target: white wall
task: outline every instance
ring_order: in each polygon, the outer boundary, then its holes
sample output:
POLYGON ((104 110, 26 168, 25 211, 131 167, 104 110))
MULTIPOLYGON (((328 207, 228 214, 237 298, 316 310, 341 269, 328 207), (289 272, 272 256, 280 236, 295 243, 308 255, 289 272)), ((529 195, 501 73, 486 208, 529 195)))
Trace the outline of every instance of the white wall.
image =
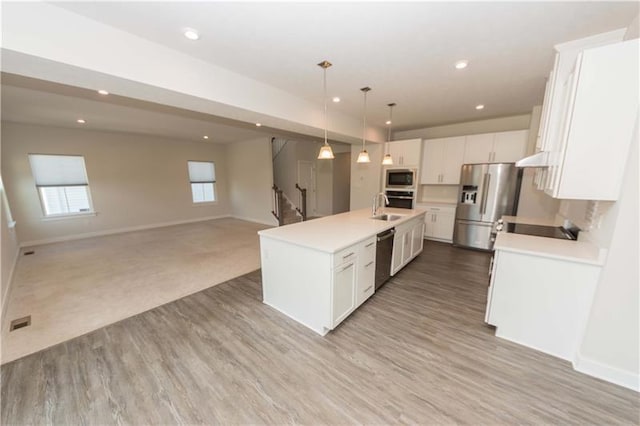
POLYGON ((174 222, 183 222, 227 215, 231 212, 227 189, 226 147, 212 143, 179 141, 157 137, 121 133, 49 127, 2 122, 2 167, 7 193, 14 217, 20 228, 20 245, 92 235, 174 222), (91 194, 96 215, 53 220, 43 220, 43 214, 28 159, 28 153, 65 154, 84 155, 91 194), (192 203, 187 167, 187 160, 214 161, 216 166, 217 190, 217 202, 197 205, 192 203))
MULTIPOLYGON (((16 228, 9 228, 8 223, 8 218, 6 214, 6 206, 4 201, 4 197, 0 197, 0 218, 1 236, 0 255, 1 261, 0 265, 1 275, 0 298, 0 318, 3 318, 5 310, 5 305, 8 296, 14 268, 17 259, 18 251, 18 245, 16 232, 16 228)), ((3 189, 0 186, 0 191, 3 189)))
POLYGON ((240 219, 277 226, 278 222, 271 213, 273 208, 272 195, 273 176, 270 137, 264 137, 256 139, 231 143, 227 145, 228 178, 229 182, 228 188, 233 216, 240 219))
POLYGON ((602 270, 583 339, 576 364, 578 370, 640 391, 639 377, 640 371, 640 319, 639 306, 640 294, 639 287, 640 279, 638 267, 639 251, 639 177, 638 121, 626 167, 620 198, 604 215, 602 229, 612 229, 607 260, 602 270))
POLYGON ((381 191, 382 158, 384 154, 384 144, 376 144, 370 143, 366 146, 370 156, 371 163, 357 163, 357 158, 362 146, 357 145, 353 145, 351 151, 351 176, 350 199, 350 210, 355 210, 365 208, 371 208, 373 196, 381 191))
POLYGON ((483 133, 488 133, 504 131, 529 129, 530 125, 531 114, 524 114, 521 115, 482 120, 450 124, 419 129, 394 132, 393 139, 400 140, 418 138, 427 139, 460 136, 483 133))
POLYGON ((336 214, 349 211, 350 205, 350 191, 351 155, 349 151, 348 153, 335 153, 335 158, 333 161, 333 192, 332 213, 336 214))

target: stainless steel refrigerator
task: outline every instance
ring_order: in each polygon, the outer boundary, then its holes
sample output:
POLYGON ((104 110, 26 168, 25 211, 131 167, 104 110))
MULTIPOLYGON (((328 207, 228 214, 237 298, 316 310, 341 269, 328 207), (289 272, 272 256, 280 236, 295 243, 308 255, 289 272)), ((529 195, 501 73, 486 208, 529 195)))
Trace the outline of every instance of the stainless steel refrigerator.
POLYGON ((484 250, 492 250, 494 242, 494 227, 497 220, 504 215, 516 215, 522 174, 521 169, 517 169, 513 163, 497 163, 495 164, 466 164, 462 166, 461 173, 460 186, 453 239, 453 245, 484 250))

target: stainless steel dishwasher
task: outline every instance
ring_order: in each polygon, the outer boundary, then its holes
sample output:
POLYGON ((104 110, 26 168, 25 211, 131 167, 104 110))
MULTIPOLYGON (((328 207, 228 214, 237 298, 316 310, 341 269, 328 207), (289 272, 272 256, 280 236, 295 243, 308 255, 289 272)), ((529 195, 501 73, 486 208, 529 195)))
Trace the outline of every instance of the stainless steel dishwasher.
POLYGON ((392 258, 393 244, 395 232, 395 228, 377 234, 376 257, 375 282, 375 288, 376 290, 384 284, 390 277, 391 266, 392 258))

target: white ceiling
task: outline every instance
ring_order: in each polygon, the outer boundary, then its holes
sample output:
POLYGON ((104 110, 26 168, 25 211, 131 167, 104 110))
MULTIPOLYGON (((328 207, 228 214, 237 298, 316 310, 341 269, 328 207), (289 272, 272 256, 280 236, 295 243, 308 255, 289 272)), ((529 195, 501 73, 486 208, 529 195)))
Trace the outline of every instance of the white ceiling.
POLYGON ((329 95, 339 95, 344 102, 330 106, 356 117, 362 115, 362 95, 358 88, 368 85, 373 89, 368 96, 368 121, 373 125, 382 125, 388 115, 387 102, 399 104, 394 111, 394 129, 407 129, 530 112, 533 106, 541 103, 545 79, 552 66, 554 44, 628 26, 639 12, 638 2, 523 2, 297 3, 164 2, 64 2, 55 4, 90 18, 132 33, 319 103, 322 95, 322 72, 315 64, 324 59, 334 62, 328 76, 329 95), (182 37, 183 27, 191 27, 200 31, 201 39, 195 43, 182 37), (459 59, 469 59, 470 65, 466 70, 456 71, 452 65, 459 59), (487 105, 483 111, 474 110, 474 106, 480 103, 487 105))

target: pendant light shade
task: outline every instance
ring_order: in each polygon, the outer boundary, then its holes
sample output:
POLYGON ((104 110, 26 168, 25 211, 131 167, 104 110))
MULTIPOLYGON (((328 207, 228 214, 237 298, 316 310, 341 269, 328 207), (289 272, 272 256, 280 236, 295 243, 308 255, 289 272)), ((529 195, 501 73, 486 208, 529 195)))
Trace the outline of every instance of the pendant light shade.
POLYGON ((317 159, 334 159, 334 155, 331 147, 328 143, 328 126, 327 103, 327 91, 326 76, 327 70, 332 64, 325 60, 318 64, 323 70, 323 88, 324 110, 324 117, 325 121, 324 126, 324 144, 321 148, 317 159))
MULTIPOLYGON (((392 108, 397 104, 393 103, 390 103, 389 105, 388 103, 389 111, 388 130, 388 138, 387 142, 390 142, 391 138, 392 113, 392 108)), ((393 165, 393 160, 390 154, 386 153, 383 158, 382 165, 393 165)))
POLYGON ((372 89, 369 87, 365 87, 360 89, 364 93, 363 116, 363 132, 362 145, 362 149, 358 156, 357 163, 370 163, 370 158, 368 153, 366 150, 366 113, 367 97, 367 93, 372 89))

